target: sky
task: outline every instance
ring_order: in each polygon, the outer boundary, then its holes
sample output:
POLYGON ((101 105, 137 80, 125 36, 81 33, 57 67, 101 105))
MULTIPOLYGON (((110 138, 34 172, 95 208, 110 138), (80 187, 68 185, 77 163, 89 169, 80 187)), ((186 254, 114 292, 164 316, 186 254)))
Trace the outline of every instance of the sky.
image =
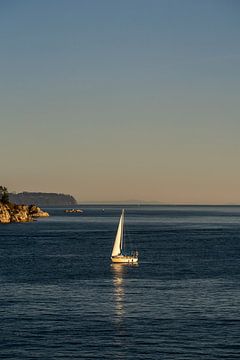
POLYGON ((240 122, 239 115, 240 93, 240 2, 236 0, 114 0, 0 0, 0 184, 8 187, 9 191, 37 191, 73 194, 79 202, 123 201, 195 204, 240 204, 240 168, 239 164, 240 146, 240 122))

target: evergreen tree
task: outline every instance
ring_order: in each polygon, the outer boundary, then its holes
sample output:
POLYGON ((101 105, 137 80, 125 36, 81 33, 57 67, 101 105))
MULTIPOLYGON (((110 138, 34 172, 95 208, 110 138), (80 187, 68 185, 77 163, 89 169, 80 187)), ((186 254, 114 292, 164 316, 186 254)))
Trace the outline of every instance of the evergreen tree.
POLYGON ((1 199, 0 201, 3 203, 8 203, 9 201, 9 194, 7 188, 3 186, 0 186, 0 191, 1 199))

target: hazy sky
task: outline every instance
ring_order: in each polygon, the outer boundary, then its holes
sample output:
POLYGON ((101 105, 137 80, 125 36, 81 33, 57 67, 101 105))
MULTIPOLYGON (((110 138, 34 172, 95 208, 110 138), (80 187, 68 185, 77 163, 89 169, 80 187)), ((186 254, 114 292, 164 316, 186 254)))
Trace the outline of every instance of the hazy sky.
POLYGON ((42 191, 72 193, 79 201, 141 200, 174 203, 240 203, 240 110, 240 0, 40 0, 0 0, 0 149, 1 153, 0 184, 16 191, 42 191))

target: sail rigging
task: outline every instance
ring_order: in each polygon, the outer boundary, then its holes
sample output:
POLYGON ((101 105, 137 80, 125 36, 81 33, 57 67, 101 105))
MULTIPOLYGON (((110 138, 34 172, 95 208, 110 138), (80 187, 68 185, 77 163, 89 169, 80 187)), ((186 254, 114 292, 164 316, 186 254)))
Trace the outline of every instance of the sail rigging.
POLYGON ((117 263, 129 263, 133 264, 138 262, 138 253, 139 252, 135 251, 131 253, 133 254, 127 255, 123 253, 123 248, 124 244, 123 243, 124 223, 124 208, 120 217, 120 218, 114 243, 112 251, 111 258, 112 262, 117 263))

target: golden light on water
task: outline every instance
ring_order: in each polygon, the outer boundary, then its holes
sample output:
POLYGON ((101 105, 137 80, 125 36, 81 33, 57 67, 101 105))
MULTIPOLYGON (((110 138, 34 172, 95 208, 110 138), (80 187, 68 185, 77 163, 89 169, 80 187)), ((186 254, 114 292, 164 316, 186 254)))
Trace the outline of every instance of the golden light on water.
POLYGON ((124 270, 124 265, 120 264, 112 264, 113 278, 114 291, 115 307, 115 318, 116 322, 121 322, 123 319, 125 313, 124 304, 124 298, 125 294, 124 285, 124 280, 123 276, 124 270))

